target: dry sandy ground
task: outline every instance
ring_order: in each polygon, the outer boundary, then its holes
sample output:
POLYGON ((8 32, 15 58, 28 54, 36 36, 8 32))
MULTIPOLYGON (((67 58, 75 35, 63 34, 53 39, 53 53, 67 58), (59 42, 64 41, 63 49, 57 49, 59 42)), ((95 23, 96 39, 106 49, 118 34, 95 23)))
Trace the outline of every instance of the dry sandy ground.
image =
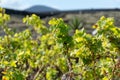
MULTIPOLYGON (((80 12, 78 13, 62 13, 58 15, 53 16, 44 18, 41 20, 44 20, 46 23, 47 25, 47 23, 50 19, 54 17, 59 18, 63 18, 64 21, 68 23, 70 23, 70 21, 76 17, 81 20, 81 23, 83 23, 83 26, 89 34, 90 33, 93 31, 92 26, 93 25, 98 21, 101 16, 109 17, 113 17, 115 20, 115 25, 119 27, 120 27, 120 11, 98 11, 100 12, 85 13, 80 12)), ((18 32, 23 30, 27 28, 29 27, 27 26, 26 25, 22 23, 22 18, 25 16, 15 15, 11 15, 11 21, 8 23, 9 27, 10 27, 18 32)), ((4 35, 3 31, 0 29, 0 35, 4 35)))

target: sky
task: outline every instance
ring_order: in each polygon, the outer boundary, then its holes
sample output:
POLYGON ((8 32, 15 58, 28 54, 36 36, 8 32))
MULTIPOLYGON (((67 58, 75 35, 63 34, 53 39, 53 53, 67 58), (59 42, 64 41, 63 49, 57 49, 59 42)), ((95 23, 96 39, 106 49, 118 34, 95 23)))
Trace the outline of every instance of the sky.
POLYGON ((37 5, 45 5, 50 7, 55 8, 59 10, 70 10, 85 9, 93 9, 108 8, 120 8, 120 0, 25 0, 27 1, 23 0, 0 0, 0 7, 10 8, 12 9, 23 10, 32 6, 37 5))

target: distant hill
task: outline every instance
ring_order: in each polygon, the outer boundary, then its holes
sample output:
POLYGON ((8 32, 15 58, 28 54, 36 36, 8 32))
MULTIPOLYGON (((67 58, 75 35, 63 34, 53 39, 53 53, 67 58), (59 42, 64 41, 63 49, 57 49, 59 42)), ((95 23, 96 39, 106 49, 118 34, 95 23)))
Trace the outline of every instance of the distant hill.
POLYGON ((40 13, 43 12, 54 12, 59 11, 59 10, 49 7, 41 5, 35 5, 37 6, 33 6, 29 8, 25 9, 25 11, 30 12, 40 13))

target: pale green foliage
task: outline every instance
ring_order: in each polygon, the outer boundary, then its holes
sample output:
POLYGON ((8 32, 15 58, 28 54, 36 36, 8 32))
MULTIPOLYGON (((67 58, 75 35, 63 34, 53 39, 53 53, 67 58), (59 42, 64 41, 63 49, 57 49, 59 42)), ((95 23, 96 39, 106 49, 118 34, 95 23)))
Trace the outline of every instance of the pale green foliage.
POLYGON ((120 78, 120 63, 118 59, 119 56, 120 58, 120 30, 119 28, 114 26, 114 21, 112 18, 108 18, 102 17, 93 27, 97 29, 97 34, 94 36, 90 35, 92 34, 87 34, 84 29, 78 30, 71 37, 69 34, 70 29, 68 25, 64 23, 65 22, 61 19, 62 18, 58 19, 53 18, 53 19, 49 21, 50 26, 46 27, 44 26, 44 22, 36 15, 34 14, 30 16, 25 17, 23 20, 24 23, 31 26, 36 30, 38 34, 41 34, 35 39, 33 39, 32 36, 30 29, 27 29, 21 32, 17 33, 13 33, 12 30, 7 30, 9 29, 7 26, 7 22, 9 19, 9 15, 0 13, 0 25, 3 29, 7 29, 5 31, 7 35, 0 37, 0 69, 4 69, 3 70, 0 74, 3 74, 3 80, 32 80, 44 80, 42 79, 51 80, 60 80, 62 76, 62 78, 66 78, 78 80, 119 80, 120 78))

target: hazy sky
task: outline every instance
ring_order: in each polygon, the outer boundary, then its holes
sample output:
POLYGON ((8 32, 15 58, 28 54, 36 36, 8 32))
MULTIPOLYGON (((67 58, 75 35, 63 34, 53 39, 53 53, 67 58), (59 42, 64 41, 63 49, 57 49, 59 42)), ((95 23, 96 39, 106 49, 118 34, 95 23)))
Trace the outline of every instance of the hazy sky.
POLYGON ((36 5, 44 5, 48 6, 62 10, 66 10, 77 9, 89 9, 93 8, 91 9, 98 8, 120 8, 120 0, 0 0, 1 2, 0 1, 0 6, 3 7, 15 9, 22 10, 31 6, 36 5))

